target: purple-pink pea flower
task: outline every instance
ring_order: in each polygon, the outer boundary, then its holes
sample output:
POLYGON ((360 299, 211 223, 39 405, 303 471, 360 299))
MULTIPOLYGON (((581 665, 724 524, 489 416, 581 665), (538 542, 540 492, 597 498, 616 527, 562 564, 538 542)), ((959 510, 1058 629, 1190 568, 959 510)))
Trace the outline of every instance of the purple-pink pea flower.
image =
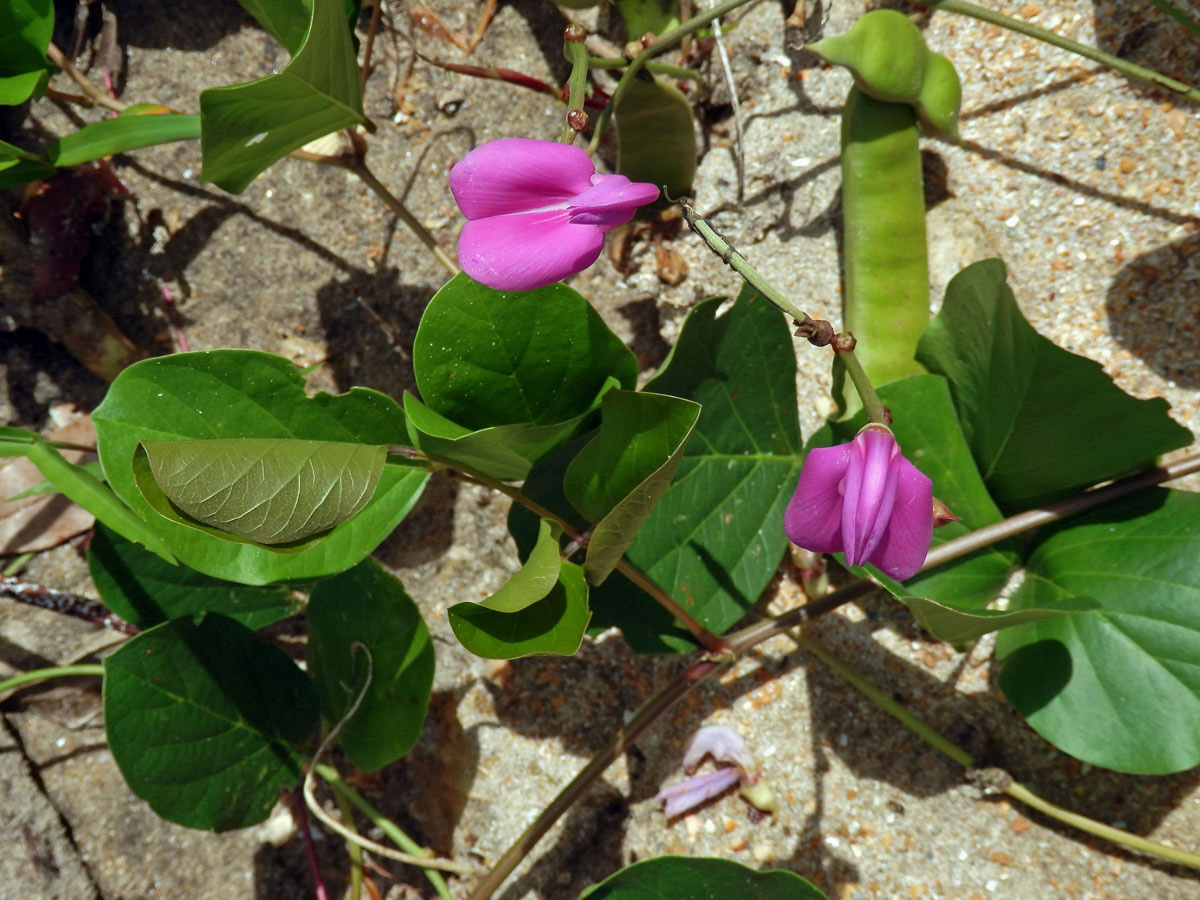
POLYGON ((867 424, 850 443, 808 451, 798 485, 785 513, 785 530, 789 539, 800 547, 820 553, 844 552, 847 565, 871 564, 894 579, 904 580, 916 574, 923 564, 929 548, 933 526, 932 481, 902 456, 893 434, 885 425, 867 424))
POLYGON ((452 168, 449 179, 453 195, 467 221, 458 240, 458 259, 464 271, 476 281, 499 290, 527 290, 549 285, 590 266, 600 256, 606 231, 630 220, 638 207, 655 201, 659 189, 651 184, 631 182, 626 176, 597 174, 590 158, 582 149, 566 144, 528 139, 514 138, 492 141, 471 151, 452 168))

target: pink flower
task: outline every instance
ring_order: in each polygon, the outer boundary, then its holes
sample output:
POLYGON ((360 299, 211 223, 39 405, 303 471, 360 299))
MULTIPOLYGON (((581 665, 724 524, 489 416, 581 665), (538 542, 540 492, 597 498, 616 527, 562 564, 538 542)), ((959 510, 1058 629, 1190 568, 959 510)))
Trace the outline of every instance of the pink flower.
POLYGON ((515 138, 492 141, 471 151, 452 168, 449 180, 452 193, 467 220, 458 242, 459 261, 466 273, 480 283, 499 290, 527 290, 549 285, 590 266, 600 256, 605 232, 630 220, 637 208, 658 198, 657 186, 633 182, 621 175, 598 174, 584 150, 567 144, 515 138))
POLYGON ((871 563, 893 579, 906 580, 922 567, 931 541, 933 522, 932 481, 903 457, 891 431, 883 425, 871 424, 863 428, 851 443, 811 450, 805 460, 799 483, 785 513, 785 530, 789 539, 800 547, 820 553, 844 552, 848 565, 871 563))

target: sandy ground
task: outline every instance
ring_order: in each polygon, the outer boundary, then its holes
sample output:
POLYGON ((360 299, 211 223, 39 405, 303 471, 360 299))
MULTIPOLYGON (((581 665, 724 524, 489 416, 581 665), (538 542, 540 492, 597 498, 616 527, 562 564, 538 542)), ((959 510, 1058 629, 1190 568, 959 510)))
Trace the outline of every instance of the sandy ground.
MULTIPOLYGON (((800 872, 839 900, 1138 900, 1200 897, 1197 874, 1112 848, 1001 800, 983 799, 959 768, 920 742, 782 637, 695 693, 649 732, 535 850, 497 897, 566 899, 623 864, 663 853, 707 854, 800 872), (680 747, 697 725, 722 722, 746 734, 783 802, 779 816, 754 825, 735 796, 668 826, 650 797, 679 776, 680 747)), ((967 262, 1000 254, 1028 319, 1048 338, 1100 362, 1123 388, 1140 397, 1165 396, 1181 424, 1200 431, 1200 197, 1200 114, 1082 59, 961 17, 933 14, 927 40, 956 63, 965 83, 962 145, 926 142, 927 170, 938 177, 929 218, 935 293, 967 262)), ((199 145, 189 142, 141 151, 116 164, 133 197, 106 226, 85 266, 84 282, 135 340, 158 353, 171 349, 157 283, 175 290, 193 348, 246 347, 280 353, 303 365, 324 361, 322 387, 371 386, 395 395, 412 386, 408 350, 424 304, 445 278, 439 267, 368 192, 346 174, 284 160, 235 198, 199 181, 199 145)), ((366 784, 366 793, 424 844, 472 863, 491 863, 632 709, 684 664, 680 659, 635 657, 615 636, 587 644, 574 659, 521 659, 502 674, 460 650, 444 619, 450 602, 494 590, 518 564, 503 524, 508 502, 480 490, 434 480, 416 511, 377 553, 404 580, 437 636, 438 669, 427 729, 413 753, 366 784)), ((0 817, 11 840, 0 864, 0 898, 299 898, 312 896, 301 847, 283 813, 261 827, 215 837, 163 823, 126 790, 104 746, 95 683, 52 684, 6 701, 0 740, 0 817)), ((745 205, 737 210, 732 125, 724 87, 706 104, 696 203, 767 275, 818 315, 838 318, 838 111, 849 80, 793 47, 778 3, 760 3, 727 38, 745 131, 745 205)), ((1196 770, 1165 778, 1130 777, 1091 768, 1059 755, 1019 720, 994 686, 986 642, 962 654, 928 639, 898 605, 877 596, 822 621, 813 633, 945 733, 1055 802, 1154 839, 1196 849, 1200 810, 1196 770)), ((444 182, 447 168, 473 145, 502 136, 554 137, 560 115, 533 93, 418 66, 399 110, 387 82, 409 51, 383 40, 366 107, 379 125, 369 162, 448 248, 461 222, 444 182)), ((122 97, 195 111, 200 89, 266 75, 287 57, 229 1, 183 5, 117 2, 124 52, 122 97)), ((688 264, 688 278, 673 288, 657 278, 652 247, 634 247, 637 271, 623 277, 605 261, 574 280, 652 372, 696 299, 737 290, 736 277, 686 235, 669 245, 688 264)), ((1200 81, 1200 49, 1145 3, 990 0, 992 6, 1192 82, 1200 81)), ((1 335, 0 420, 46 430, 59 401, 94 407, 105 388, 60 349, 28 329, 1 335)), ((475 57, 554 81, 565 74, 557 39, 562 22, 548 3, 504 3, 475 57)), ((7 672, 63 662, 93 650, 106 636, 91 626, 7 603, 0 607, 0 668, 7 672)), ((86 569, 73 548, 39 555, 25 572, 34 581, 89 593, 86 569)), ((828 384, 825 363, 801 345, 798 387, 805 434, 818 427, 828 384)), ((24 128, 62 135, 74 116, 44 101, 30 108, 24 128)), ((846 28, 864 2, 808 3, 832 34, 846 28)), ((333 887, 346 872, 337 841, 318 841, 333 887)), ((434 0, 449 26, 470 31, 477 12, 434 0)), ((458 60, 458 50, 417 33, 427 53, 458 60)), ((413 870, 393 870, 422 897, 431 889, 413 870)), ((778 605, 796 600, 786 580, 773 588, 778 605)))

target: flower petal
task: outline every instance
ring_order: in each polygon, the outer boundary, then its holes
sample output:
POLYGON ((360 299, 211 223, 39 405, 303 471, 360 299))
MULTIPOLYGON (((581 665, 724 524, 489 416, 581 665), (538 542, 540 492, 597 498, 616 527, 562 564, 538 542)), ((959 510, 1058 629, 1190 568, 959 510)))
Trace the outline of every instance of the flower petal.
POLYGON ((594 185, 571 201, 569 208, 570 220, 574 223, 612 227, 629 221, 638 207, 655 201, 660 190, 652 184, 632 182, 624 175, 597 175, 592 178, 594 185))
POLYGON ((674 818, 695 808, 739 783, 741 775, 737 768, 728 767, 699 775, 680 783, 663 788, 655 797, 655 801, 664 803, 664 812, 668 819, 674 818))
POLYGON ((784 522, 786 534, 791 542, 806 549, 820 553, 838 552, 843 548, 841 514, 843 501, 841 487, 851 460, 851 444, 843 444, 832 447, 810 450, 806 456, 797 488, 786 509, 784 522))
POLYGON ((581 148, 560 143, 518 138, 510 138, 489 142, 474 149, 453 166, 449 178, 451 190, 465 217, 470 220, 534 210, 556 205, 563 206, 577 196, 589 190, 595 169, 591 160, 581 148))
POLYGON ((860 566, 876 548, 886 532, 895 498, 898 473, 896 464, 903 459, 893 435, 886 427, 869 425, 860 430, 852 443, 852 455, 843 488, 842 533, 846 563, 860 566))
POLYGON ((902 581, 912 577, 923 564, 929 549, 933 528, 932 499, 932 481, 902 456, 897 465, 898 475, 895 499, 886 533, 867 561, 892 578, 902 581))
POLYGON ((498 290, 528 290, 549 285, 590 266, 599 256, 603 246, 603 233, 596 226, 570 224, 564 211, 542 211, 480 219, 465 223, 458 242, 459 263, 467 274, 478 282, 498 290))
POLYGON ((689 773, 693 772, 706 756, 711 756, 715 762, 731 764, 740 768, 748 776, 755 768, 754 758, 745 740, 736 732, 726 726, 707 726, 697 730, 686 747, 683 760, 684 770, 689 773))

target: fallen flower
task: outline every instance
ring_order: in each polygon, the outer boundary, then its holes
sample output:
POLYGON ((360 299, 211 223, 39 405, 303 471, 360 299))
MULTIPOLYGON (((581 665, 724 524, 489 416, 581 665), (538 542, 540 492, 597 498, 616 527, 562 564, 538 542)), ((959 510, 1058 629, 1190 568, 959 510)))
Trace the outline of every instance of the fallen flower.
POLYGON ((849 443, 808 451, 797 488, 785 512, 785 530, 790 541, 808 550, 825 553, 843 551, 848 565, 872 564, 887 575, 900 581, 912 577, 922 566, 928 551, 933 529, 932 482, 903 456, 889 428, 883 425, 869 424, 849 443))
POLYGON ((777 809, 777 803, 772 792, 760 779, 754 759, 744 739, 731 729, 723 726, 707 726, 698 730, 689 742, 684 754, 684 771, 691 775, 707 755, 716 762, 729 764, 714 771, 690 778, 683 782, 663 788, 654 799, 664 804, 664 813, 669 820, 698 807, 732 787, 740 785, 740 794, 759 810, 774 813, 777 809))
POLYGON ((452 193, 467 220, 458 242, 459 263, 467 274, 480 283, 499 290, 528 290, 548 285, 590 266, 600 256, 605 232, 630 220, 637 208, 658 198, 658 188, 651 184, 632 182, 623 175, 597 174, 590 158, 582 149, 566 144, 513 137, 490 142, 471 151, 452 168, 449 181, 452 193))

